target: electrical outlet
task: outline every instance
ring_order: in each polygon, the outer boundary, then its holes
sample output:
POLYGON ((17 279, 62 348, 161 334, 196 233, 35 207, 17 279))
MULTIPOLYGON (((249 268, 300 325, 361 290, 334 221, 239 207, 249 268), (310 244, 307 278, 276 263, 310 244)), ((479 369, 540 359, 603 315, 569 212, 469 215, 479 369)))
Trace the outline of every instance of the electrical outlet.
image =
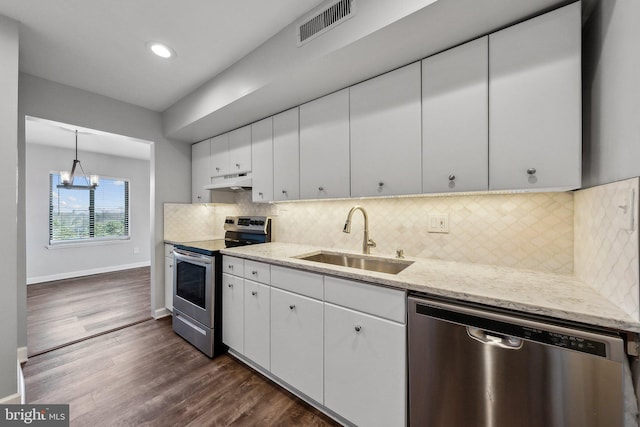
POLYGON ((633 231, 635 226, 634 221, 636 203, 635 198, 635 191, 631 188, 624 196, 620 198, 619 203, 617 207, 617 214, 619 226, 622 230, 633 231))
POLYGON ((428 222, 427 231, 431 233, 449 233, 449 214, 428 214, 428 222))

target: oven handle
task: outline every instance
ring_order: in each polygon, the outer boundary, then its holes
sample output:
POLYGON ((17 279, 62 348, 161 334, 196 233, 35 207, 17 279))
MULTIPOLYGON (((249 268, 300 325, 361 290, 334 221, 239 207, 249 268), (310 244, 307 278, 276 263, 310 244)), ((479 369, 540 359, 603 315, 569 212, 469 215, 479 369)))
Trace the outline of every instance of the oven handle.
POLYGON ((181 249, 174 249, 173 254, 176 261, 183 261, 204 266, 212 264, 212 260, 211 257, 204 255, 196 254, 180 250, 181 249))

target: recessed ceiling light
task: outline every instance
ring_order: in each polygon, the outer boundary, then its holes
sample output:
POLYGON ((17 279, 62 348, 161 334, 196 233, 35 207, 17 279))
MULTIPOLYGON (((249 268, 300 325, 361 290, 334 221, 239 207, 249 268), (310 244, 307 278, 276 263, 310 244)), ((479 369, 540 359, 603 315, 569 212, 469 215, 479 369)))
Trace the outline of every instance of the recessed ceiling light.
POLYGON ((175 55, 175 54, 172 49, 171 49, 167 46, 161 43, 157 43, 155 42, 149 44, 149 47, 153 53, 160 57, 165 58, 169 58, 175 55))

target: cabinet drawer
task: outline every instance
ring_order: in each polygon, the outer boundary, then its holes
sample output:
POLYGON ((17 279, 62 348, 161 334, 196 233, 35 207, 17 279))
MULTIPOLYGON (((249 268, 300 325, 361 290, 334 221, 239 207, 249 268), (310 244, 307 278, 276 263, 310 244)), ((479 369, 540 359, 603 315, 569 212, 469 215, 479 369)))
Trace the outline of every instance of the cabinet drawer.
POLYGON ((406 321, 406 303, 405 292, 365 283, 331 277, 325 277, 325 301, 378 316, 404 324, 406 321))
POLYGON ((270 284, 271 279, 270 274, 270 265, 265 263, 247 260, 245 260, 244 265, 244 277, 257 282, 266 284, 270 284))
POLYGON ((324 276, 318 274, 277 266, 272 266, 271 271, 271 285, 278 288, 286 290, 306 296, 322 300, 324 295, 323 283, 324 276))
POLYGON ((223 257, 222 268, 222 272, 242 277, 244 276, 244 260, 240 258, 233 257, 224 255, 223 257))
POLYGON ((165 253, 165 257, 173 257, 173 253, 174 245, 170 244, 166 244, 164 245, 165 253))

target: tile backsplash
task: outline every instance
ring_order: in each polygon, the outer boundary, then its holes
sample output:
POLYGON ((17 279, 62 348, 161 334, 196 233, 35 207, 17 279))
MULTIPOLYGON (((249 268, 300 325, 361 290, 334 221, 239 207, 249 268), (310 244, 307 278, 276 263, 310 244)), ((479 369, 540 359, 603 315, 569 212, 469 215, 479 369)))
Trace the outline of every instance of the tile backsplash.
MULTIPOLYGON (((223 220, 226 215, 268 215, 274 217, 274 240, 282 242, 299 243, 339 249, 361 250, 364 220, 359 212, 354 215, 351 234, 342 233, 342 229, 349 209, 355 205, 363 206, 368 211, 370 234, 377 244, 371 254, 395 255, 396 249, 402 248, 407 256, 499 265, 570 275, 573 271, 573 193, 546 193, 471 195, 427 197, 409 197, 295 202, 275 204, 253 204, 250 191, 236 194, 237 205, 213 204, 199 210, 186 205, 181 205, 193 215, 210 215, 208 219, 193 220, 194 224, 207 224, 207 233, 199 232, 195 236, 223 235, 223 220), (449 214, 449 234, 427 233, 428 214, 449 214)), ((165 231, 174 223, 165 219, 165 231)), ((177 222, 182 228, 188 227, 182 222, 177 222)))
POLYGON ((576 192, 574 205, 575 249, 574 254, 575 274, 577 278, 593 287, 605 297, 618 306, 635 319, 640 321, 640 271, 638 225, 638 203, 639 177, 582 190, 576 192), (625 219, 625 211, 633 217, 633 228, 629 230, 629 220, 625 219))

